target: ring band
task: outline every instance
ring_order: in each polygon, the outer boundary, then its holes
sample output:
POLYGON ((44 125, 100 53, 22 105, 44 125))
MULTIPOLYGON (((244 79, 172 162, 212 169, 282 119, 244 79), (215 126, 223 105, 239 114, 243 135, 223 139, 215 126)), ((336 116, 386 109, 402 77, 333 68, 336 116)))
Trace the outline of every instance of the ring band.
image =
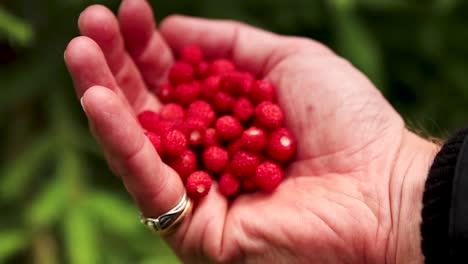
POLYGON ((158 233, 161 234, 159 235, 165 236, 170 234, 176 230, 176 229, 183 220, 185 217, 192 209, 193 204, 191 200, 189 198, 186 206, 184 210, 175 221, 170 224, 166 229, 158 233))
POLYGON ((147 218, 140 214, 140 221, 145 225, 151 230, 156 233, 160 235, 165 235, 169 233, 174 230, 192 208, 192 203, 185 192, 181 199, 175 207, 169 211, 156 218, 147 218))

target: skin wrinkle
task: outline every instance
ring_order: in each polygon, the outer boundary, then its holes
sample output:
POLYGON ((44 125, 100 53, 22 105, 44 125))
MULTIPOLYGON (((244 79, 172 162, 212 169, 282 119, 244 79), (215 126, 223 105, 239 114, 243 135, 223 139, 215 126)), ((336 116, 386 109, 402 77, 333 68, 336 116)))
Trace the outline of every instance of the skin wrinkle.
MULTIPOLYGON (((391 219, 388 233, 389 233, 387 241, 387 245, 385 248, 385 253, 386 257, 385 258, 386 262, 388 262, 392 263, 393 260, 388 260, 389 253, 388 250, 391 250, 390 242, 392 241, 392 236, 390 235, 394 233, 394 212, 395 207, 393 205, 392 194, 392 190, 394 179, 394 170, 392 170, 391 172, 390 170, 390 175, 388 187, 388 197, 390 212, 390 219, 391 219)), ((396 164, 398 163, 398 158, 400 153, 401 153, 403 146, 404 130, 401 135, 399 141, 400 142, 396 152, 393 159, 390 167, 392 168, 396 168, 396 164)), ((398 234, 396 234, 397 236, 398 238, 398 234)))
MULTIPOLYGON (((360 204, 365 206, 361 208, 369 211, 371 216, 378 222, 378 218, 377 216, 368 205, 368 204, 363 201, 348 194, 345 193, 341 194, 356 201, 360 204)), ((357 251, 362 253, 361 254, 360 258, 364 260, 364 263, 368 263, 364 252, 366 248, 366 242, 364 241, 363 240, 360 246, 358 246, 357 251)), ((339 202, 339 199, 336 200, 330 199, 332 197, 328 197, 327 199, 332 202, 336 204, 341 206, 344 210, 349 210, 348 206, 339 202)), ((356 223, 360 223, 363 219, 359 219, 352 213, 348 215, 356 221, 356 223)), ((375 241, 379 240, 377 236, 375 241)), ((379 228, 377 224, 377 231, 378 229, 379 228)))
MULTIPOLYGON (((403 189, 408 178, 408 175, 411 165, 414 161, 416 157, 416 155, 412 155, 412 156, 409 163, 410 164, 405 170, 403 174, 402 184, 399 186, 401 186, 398 204, 398 208, 400 208, 400 210, 398 210, 398 214, 396 219, 397 221, 397 225, 395 225, 399 228, 400 227, 401 217, 401 212, 403 207, 402 204, 404 200, 404 191, 403 189)), ((395 259, 398 260, 400 251, 399 248, 400 233, 398 229, 397 231, 396 240, 396 252, 395 259)))
MULTIPOLYGON (((346 245, 347 244, 343 237, 339 235, 339 233, 329 224, 327 222, 324 218, 325 217, 320 216, 317 212, 311 212, 313 211, 309 212, 316 217, 323 225, 324 226, 328 228, 328 229, 337 239, 338 240, 342 242, 342 244, 346 245)), ((346 263, 346 262, 344 258, 345 258, 344 256, 340 256, 342 261, 341 263, 346 263)), ((340 254, 337 254, 334 256, 338 255, 340 254)))
MULTIPOLYGON (((271 245, 266 245, 264 242, 270 240, 265 236, 267 235, 260 232, 255 231, 255 227, 253 225, 249 225, 245 220, 249 221, 249 219, 245 219, 241 218, 238 222, 239 222, 239 228, 242 232, 245 238, 243 243, 239 241, 241 251, 246 259, 248 255, 253 254, 255 257, 256 251, 263 253, 265 248, 271 249, 271 245), (248 242, 248 247, 244 244, 248 242), (246 250, 246 248, 250 248, 250 251, 246 250)), ((264 207, 261 207, 257 213, 260 215, 267 215, 262 213, 264 207)))

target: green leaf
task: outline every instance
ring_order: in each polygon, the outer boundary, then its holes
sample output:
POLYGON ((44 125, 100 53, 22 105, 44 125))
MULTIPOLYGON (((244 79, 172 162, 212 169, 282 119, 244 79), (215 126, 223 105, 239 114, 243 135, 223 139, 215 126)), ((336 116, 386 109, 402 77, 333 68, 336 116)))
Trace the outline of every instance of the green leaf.
POLYGON ((0 180, 0 198, 6 201, 10 201, 18 198, 25 193, 27 187, 32 178, 36 175, 37 171, 44 165, 44 161, 49 157, 53 150, 53 140, 48 136, 42 136, 33 141, 28 149, 27 149, 14 160, 6 164, 5 167, 0 170, 0 174, 2 177, 0 180))
POLYGON ((25 46, 31 43, 34 37, 34 33, 30 25, 27 24, 12 15, 2 8, 0 6, 0 34, 2 33, 6 35, 11 41, 20 45, 25 46))
POLYGON ((58 170, 57 174, 48 185, 46 185, 30 207, 26 212, 25 216, 26 222, 30 225, 33 230, 43 229, 44 226, 51 225, 61 216, 62 212, 66 205, 68 200, 68 187, 65 183, 64 178, 61 174, 65 168, 64 169, 62 164, 62 168, 58 170))
POLYGON ((139 221, 139 213, 135 206, 115 195, 104 192, 95 192, 87 201, 87 207, 93 215, 106 230, 123 236, 132 236, 139 233, 143 229, 139 221))
POLYGON ((2 263, 8 258, 22 250, 28 245, 28 237, 23 231, 19 230, 0 230, 0 263, 2 263))
POLYGON ((65 241, 67 252, 68 262, 72 264, 88 264, 99 263, 98 235, 96 233, 95 226, 84 207, 78 204, 74 204, 72 208, 65 217, 64 222, 64 227, 65 241))

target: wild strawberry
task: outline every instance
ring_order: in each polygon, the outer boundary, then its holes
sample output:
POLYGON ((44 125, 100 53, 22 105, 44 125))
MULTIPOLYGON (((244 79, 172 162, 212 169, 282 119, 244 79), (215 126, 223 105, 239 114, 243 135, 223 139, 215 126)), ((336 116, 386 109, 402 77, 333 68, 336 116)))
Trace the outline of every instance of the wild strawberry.
POLYGON ((181 155, 177 157, 175 157, 169 161, 169 165, 177 172, 183 181, 186 181, 187 177, 197 169, 197 159, 196 154, 192 151, 188 149, 185 149, 181 155))
POLYGON ((237 194, 240 188, 240 184, 239 180, 230 173, 224 173, 221 177, 219 181, 219 189, 221 193, 222 194, 226 197, 231 197, 237 194))
POLYGON ((233 174, 240 178, 246 178, 251 177, 255 175, 256 170, 260 163, 259 158, 255 155, 245 151, 241 150, 239 150, 239 151, 235 153, 232 159, 231 163, 231 167, 233 174))
POLYGON ((279 167, 275 164, 271 162, 266 161, 259 165, 256 170, 255 179, 257 186, 261 189, 267 191, 271 191, 275 189, 281 182, 283 178, 283 172, 280 167, 279 167))
POLYGON ((275 91, 274 87, 270 81, 266 80, 257 80, 255 82, 250 90, 249 95, 250 99, 255 103, 258 104, 264 101, 274 101, 275 99, 275 91))
POLYGON ((186 147, 187 143, 186 138, 184 134, 178 130, 174 129, 172 129, 165 133, 162 137, 162 145, 164 152, 172 156, 176 156, 181 155, 184 151, 186 147))
POLYGON ((174 125, 174 121, 165 120, 161 120, 159 123, 159 125, 155 131, 153 131, 161 136, 162 136, 167 132, 172 129, 174 125))
POLYGON ((198 82, 199 81, 191 81, 193 82, 180 84, 175 88, 174 95, 176 101, 182 105, 186 106, 195 101, 198 99, 200 91, 200 86, 198 82))
POLYGON ((224 92, 220 91, 219 92, 218 91, 213 99, 213 106, 217 111, 219 113, 226 113, 232 110, 233 107, 236 101, 235 100, 232 96, 224 92))
POLYGON ((205 169, 211 172, 218 173, 222 172, 225 168, 228 163, 229 159, 229 156, 227 152, 223 149, 217 146, 211 146, 206 149, 203 153, 203 163, 205 167, 205 169))
POLYGON ((210 65, 208 62, 204 61, 201 61, 197 63, 195 67, 195 74, 198 79, 203 79, 207 77, 208 76, 208 72, 210 67, 210 65))
POLYGON ((160 116, 155 112, 151 111, 147 110, 149 111, 144 111, 138 115, 138 120, 141 126, 146 130, 154 132, 158 130, 159 123, 160 121, 160 116))
POLYGON ((218 74, 214 76, 210 76, 205 79, 201 84, 200 89, 200 97, 204 99, 208 101, 214 100, 213 99, 219 90, 219 86, 221 78, 218 74))
POLYGON ((164 120, 170 120, 168 121, 180 119, 184 118, 185 114, 185 110, 184 109, 181 105, 173 103, 168 103, 161 108, 160 113, 160 117, 164 120))
POLYGON ((172 101, 173 99, 174 94, 174 90, 170 84, 168 83, 164 83, 166 84, 162 84, 159 88, 158 95, 158 97, 162 103, 168 103, 172 101))
POLYGON ((186 45, 182 50, 180 54, 180 60, 188 63, 193 66, 197 65, 198 62, 202 61, 203 57, 203 56, 202 52, 198 46, 194 45, 186 45))
POLYGON ((226 140, 231 140, 237 138, 242 135, 243 129, 243 128, 241 124, 235 117, 231 116, 223 116, 217 120, 215 126, 217 134, 221 139, 226 140))
POLYGON ((235 117, 239 119, 242 122, 247 122, 252 116, 254 112, 254 107, 252 103, 245 97, 240 97, 236 102, 233 107, 232 111, 235 117))
POLYGON ((272 129, 280 127, 283 121, 284 117, 284 115, 281 109, 278 105, 273 103, 269 101, 265 101, 256 106, 255 113, 256 121, 261 127, 268 129, 272 129))
POLYGON ((204 142, 204 138, 206 130, 206 126, 204 122, 200 119, 198 118, 190 117, 185 120, 188 127, 188 130, 186 134, 188 145, 195 147, 200 145, 204 142))
POLYGON ((204 122, 206 126, 208 126, 212 125, 216 118, 216 114, 214 110, 209 103, 199 100, 200 101, 196 101, 192 102, 188 108, 186 113, 187 117, 192 117, 200 119, 204 122))
POLYGON ((296 143, 295 139, 292 134, 288 129, 284 128, 279 129, 274 131, 270 134, 269 141, 267 148, 267 155, 272 159, 279 162, 285 162, 292 159, 295 154, 296 150, 296 143))
POLYGON ((250 78, 250 76, 241 72, 236 71, 232 71, 222 75, 220 83, 220 89, 225 92, 235 97, 246 94, 249 91, 253 84, 254 80, 250 78))
POLYGON ((256 127, 252 127, 244 131, 243 135, 241 137, 241 144, 242 148, 247 150, 253 153, 259 153, 263 151, 269 142, 265 133, 262 129, 256 127))
POLYGON ((203 171, 195 171, 187 178, 186 185, 187 192, 189 196, 195 199, 200 199, 207 195, 209 192, 211 188, 212 184, 212 180, 209 174, 203 171))
POLYGON ((211 63, 209 71, 209 75, 219 75, 235 70, 235 66, 234 65, 230 60, 224 59, 216 59, 211 63))
POLYGON ((204 140, 203 145, 206 148, 210 146, 219 146, 220 144, 220 142, 216 132, 216 129, 212 128, 208 128, 205 132, 204 140))
POLYGON ((193 79, 194 75, 194 71, 191 65, 185 62, 181 61, 176 61, 178 62, 175 62, 170 70, 169 74, 169 78, 171 82, 171 84, 176 85, 189 82, 193 79))

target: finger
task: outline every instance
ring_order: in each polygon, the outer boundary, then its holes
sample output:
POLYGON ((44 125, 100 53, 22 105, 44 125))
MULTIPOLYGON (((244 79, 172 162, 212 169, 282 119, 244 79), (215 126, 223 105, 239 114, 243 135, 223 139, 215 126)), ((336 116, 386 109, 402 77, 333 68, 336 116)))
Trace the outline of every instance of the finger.
POLYGON ((79 26, 81 34, 92 39, 98 44, 106 59, 107 63, 115 78, 120 88, 129 102, 137 112, 141 111, 143 107, 148 105, 147 101, 153 98, 153 104, 152 109, 157 109, 159 106, 154 98, 149 96, 149 92, 137 67, 130 56, 125 49, 123 38, 120 32, 118 21, 112 12, 104 6, 98 5, 89 6, 80 16, 79 21, 79 26))
POLYGON ((64 55, 66 64, 73 80, 78 97, 81 97, 88 88, 94 85, 101 85, 113 90, 117 93, 120 93, 115 80, 105 60, 101 51, 94 41, 86 37, 77 37, 70 42, 67 47, 64 55))
POLYGON ((124 0, 121 5, 119 11, 119 18, 121 30, 124 37, 126 48, 138 66, 143 77, 146 82, 151 89, 156 89, 162 83, 166 81, 168 72, 174 60, 172 52, 169 47, 156 29, 155 21, 151 7, 146 0, 124 0))
POLYGON ((186 44, 197 44, 208 58, 223 57, 231 58, 239 68, 261 75, 266 75, 270 69, 287 56, 305 49, 312 53, 323 54, 330 54, 331 50, 319 43, 308 39, 293 37, 284 37, 237 22, 221 20, 210 20, 176 15, 166 18, 161 24, 160 29, 161 33, 168 43, 176 52, 181 50, 186 44))
POLYGON ((174 207, 182 197, 184 191, 183 184, 178 175, 169 167, 163 163, 151 143, 145 136, 132 114, 124 108, 124 103, 112 90, 99 86, 94 86, 86 91, 82 99, 82 104, 90 122, 94 128, 96 136, 105 151, 110 163, 122 179, 126 187, 136 201, 145 216, 158 216, 174 207))

